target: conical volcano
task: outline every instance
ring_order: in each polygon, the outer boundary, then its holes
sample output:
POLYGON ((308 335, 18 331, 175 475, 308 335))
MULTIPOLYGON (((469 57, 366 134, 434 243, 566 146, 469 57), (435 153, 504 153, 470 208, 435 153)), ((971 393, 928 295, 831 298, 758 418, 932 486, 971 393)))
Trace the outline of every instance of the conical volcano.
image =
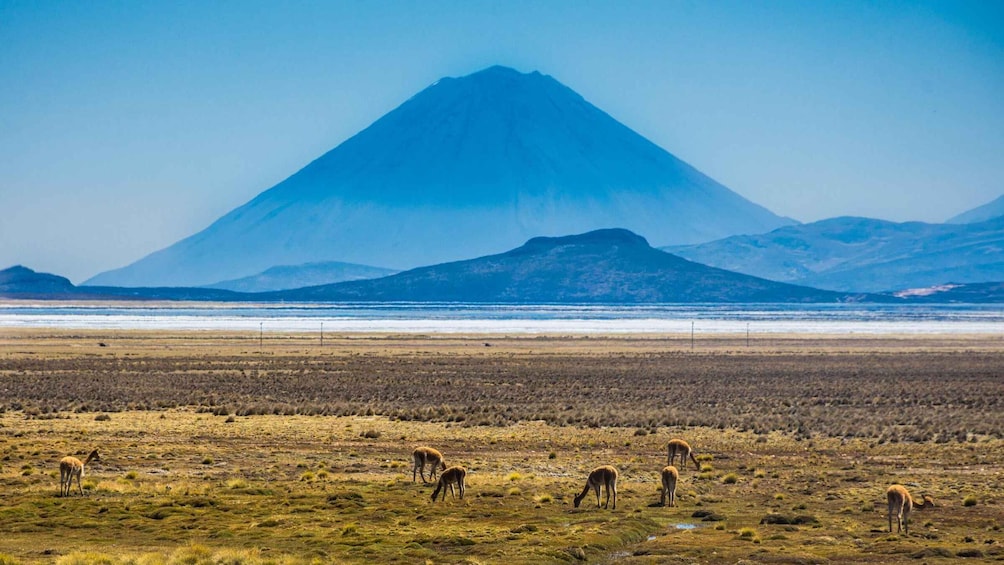
POLYGON ((793 222, 743 198, 631 130, 549 76, 496 66, 464 77, 441 79, 339 146, 198 233, 126 267, 96 276, 87 284, 144 285, 201 285, 254 274, 273 266, 325 261, 338 261, 402 269, 501 252, 535 236, 557 236, 611 227, 627 228, 660 245, 701 242, 736 234, 764 232, 793 222))

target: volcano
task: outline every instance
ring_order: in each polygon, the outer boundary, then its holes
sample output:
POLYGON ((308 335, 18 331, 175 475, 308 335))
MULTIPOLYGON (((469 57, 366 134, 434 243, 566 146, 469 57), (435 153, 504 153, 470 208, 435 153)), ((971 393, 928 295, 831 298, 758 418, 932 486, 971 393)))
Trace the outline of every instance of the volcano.
POLYGON ((550 76, 496 66, 464 77, 439 80, 334 149, 199 232, 130 265, 95 276, 86 284, 127 286, 206 285, 259 273, 273 266, 336 261, 403 269, 502 252, 536 236, 553 236, 617 227, 641 234, 657 245, 698 243, 737 234, 762 233, 794 222, 747 200, 626 127, 550 76))

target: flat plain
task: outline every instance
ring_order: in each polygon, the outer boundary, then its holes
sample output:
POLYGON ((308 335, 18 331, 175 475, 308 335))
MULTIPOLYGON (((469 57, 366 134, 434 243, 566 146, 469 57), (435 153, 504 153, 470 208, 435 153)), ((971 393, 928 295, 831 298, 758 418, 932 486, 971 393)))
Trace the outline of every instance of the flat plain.
POLYGON ((822 336, 720 337, 690 342, 689 336, 453 336, 363 335, 318 336, 195 332, 5 330, 0 338, 0 563, 502 563, 602 562, 689 563, 946 562, 957 559, 1004 561, 1004 339, 1000 336, 822 336), (432 503, 433 485, 412 481, 411 450, 420 445, 432 445, 469 471, 466 497, 432 503), (912 512, 909 535, 887 532, 885 489, 895 482, 934 498, 937 507, 912 512), (659 472, 666 463, 666 443, 675 436, 691 442, 699 463, 682 468, 676 507, 660 507, 659 472), (620 469, 616 510, 598 509, 590 495, 577 510, 571 504, 591 469, 605 463, 620 469), (59 498, 58 460, 67 454, 83 458, 96 447, 102 458, 87 466, 82 495, 59 498))

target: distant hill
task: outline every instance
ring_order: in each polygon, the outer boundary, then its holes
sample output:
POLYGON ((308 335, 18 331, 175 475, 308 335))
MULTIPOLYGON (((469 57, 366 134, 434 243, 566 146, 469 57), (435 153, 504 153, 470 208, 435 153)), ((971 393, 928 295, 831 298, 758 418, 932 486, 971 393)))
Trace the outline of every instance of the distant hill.
POLYGON ((957 224, 978 223, 1004 216, 1004 194, 996 199, 988 203, 972 209, 955 216, 946 221, 946 223, 957 224))
POLYGON ((62 300, 175 300, 222 301, 253 300, 252 295, 245 295, 223 290, 177 287, 179 288, 131 288, 88 286, 75 286, 65 277, 44 273, 39 273, 22 266, 15 266, 0 271, 0 298, 17 299, 62 300))
POLYGON ((0 297, 18 297, 29 298, 34 296, 55 295, 68 295, 76 292, 76 288, 67 278, 47 273, 39 273, 21 265, 17 265, 0 271, 0 297))
POLYGON ((521 247, 502 254, 420 268, 379 279, 347 282, 261 295, 268 299, 303 301, 444 301, 522 303, 600 302, 605 303, 710 302, 834 302, 881 298, 831 292, 776 282, 704 266, 652 248, 644 238, 624 229, 605 229, 574 236, 533 238, 521 247))
POLYGON ((204 286, 208 288, 230 290, 238 292, 263 292, 292 289, 353 280, 377 278, 397 273, 397 270, 339 262, 322 262, 299 265, 287 265, 274 267, 256 275, 204 286))
POLYGON ((202 286, 253 275, 274 266, 330 261, 409 268, 502 252, 539 235, 559 236, 617 225, 642 233, 660 245, 708 241, 739 233, 759 233, 796 222, 779 216, 737 194, 614 119, 550 76, 495 66, 461 78, 443 78, 285 180, 191 236, 127 266, 95 276, 87 284, 127 286, 202 286))
POLYGON ((774 280, 845 292, 878 292, 906 288, 928 287, 952 281, 967 282, 987 282, 1004 280, 1004 217, 976 224, 930 224, 918 222, 898 223, 865 218, 842 217, 801 225, 784 227, 765 234, 732 237, 700 245, 665 247, 664 250, 704 264, 774 280))

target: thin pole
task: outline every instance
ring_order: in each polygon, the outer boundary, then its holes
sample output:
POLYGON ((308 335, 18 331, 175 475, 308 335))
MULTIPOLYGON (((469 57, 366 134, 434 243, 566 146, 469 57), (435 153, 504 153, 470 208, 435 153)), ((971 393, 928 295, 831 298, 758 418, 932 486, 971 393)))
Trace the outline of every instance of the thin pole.
POLYGON ((746 346, 749 347, 750 345, 750 325, 748 322, 746 325, 746 346))
POLYGON ((323 346, 323 339, 324 335, 323 331, 323 320, 320 324, 321 328, 320 329, 320 345, 323 346))
POLYGON ((694 322, 692 321, 691 341, 691 348, 693 351, 694 347, 694 322))
POLYGON ((263 348, 263 322, 260 322, 260 332, 259 347, 261 351, 263 348))

